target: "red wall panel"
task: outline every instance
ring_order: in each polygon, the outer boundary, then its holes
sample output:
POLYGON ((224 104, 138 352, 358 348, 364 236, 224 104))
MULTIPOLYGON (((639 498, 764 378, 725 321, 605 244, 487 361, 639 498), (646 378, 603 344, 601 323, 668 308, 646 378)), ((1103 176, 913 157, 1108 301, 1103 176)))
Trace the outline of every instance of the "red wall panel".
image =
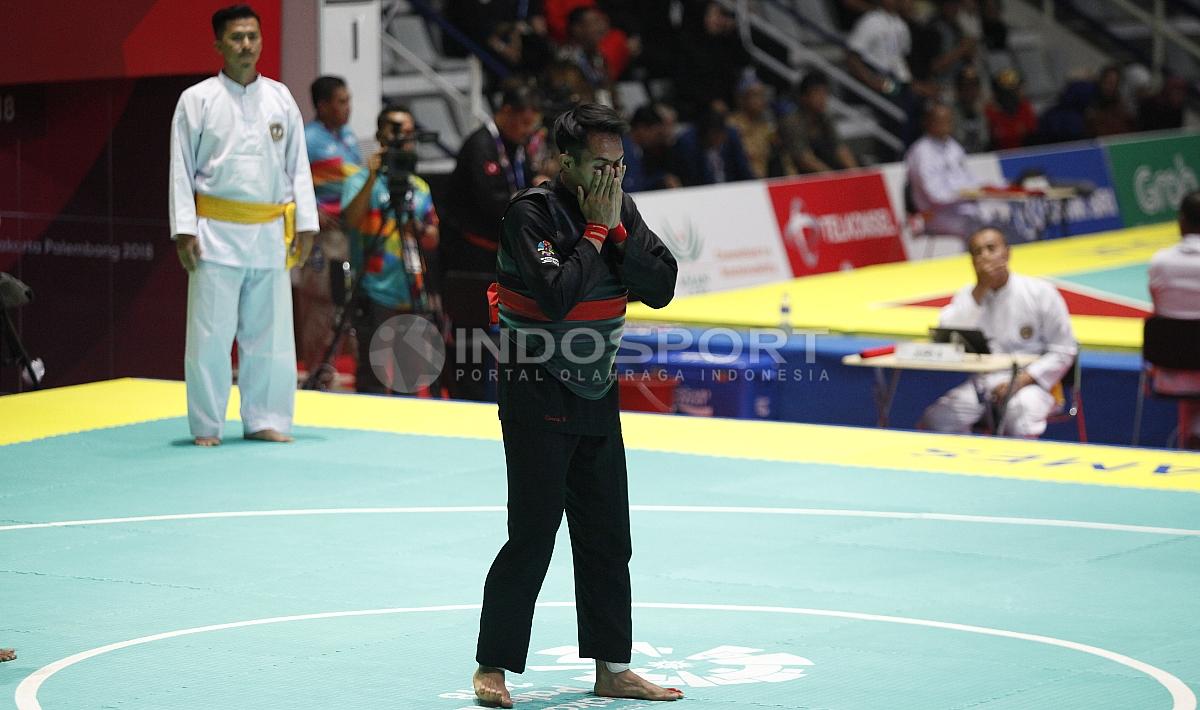
MULTIPOLYGON (((49 3, 25 3, 15 11, 15 21, 0 23, 0 85, 120 78, 217 73, 222 60, 214 50, 210 16, 216 9, 232 4, 231 0, 123 0, 117 3, 82 0, 65 0, 49 3)), ((259 68, 265 75, 278 79, 281 67, 281 0, 259 0, 251 4, 262 19, 264 48, 259 68)))

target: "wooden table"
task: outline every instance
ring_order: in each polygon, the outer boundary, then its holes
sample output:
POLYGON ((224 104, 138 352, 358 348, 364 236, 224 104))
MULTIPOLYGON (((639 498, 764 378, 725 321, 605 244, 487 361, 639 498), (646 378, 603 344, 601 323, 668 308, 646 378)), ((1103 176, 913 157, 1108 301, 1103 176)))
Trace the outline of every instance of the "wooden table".
MULTIPOLYGON (((876 381, 874 396, 878 414, 877 425, 882 428, 888 427, 890 411, 901 374, 904 370, 945 372, 955 372, 970 375, 979 375, 1011 371, 1010 392, 1020 370, 1041 357, 1033 354, 965 354, 964 360, 957 362, 936 362, 900 359, 893 353, 864 359, 858 354, 847 355, 842 360, 843 365, 874 368, 876 381), (891 370, 891 378, 886 377, 885 370, 891 370)), ((993 431, 999 432, 1002 425, 1008 397, 1000 404, 993 431)), ((982 403, 988 394, 977 388, 982 403)))

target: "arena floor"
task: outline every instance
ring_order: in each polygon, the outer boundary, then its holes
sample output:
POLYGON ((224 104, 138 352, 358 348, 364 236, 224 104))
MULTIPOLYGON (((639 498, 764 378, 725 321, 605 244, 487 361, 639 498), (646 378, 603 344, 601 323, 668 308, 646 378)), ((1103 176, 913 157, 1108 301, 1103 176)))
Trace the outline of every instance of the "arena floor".
MULTIPOLYGON (((746 328, 778 327, 783 294, 788 293, 792 326, 821 332, 903 338, 926 337, 929 326, 937 324, 937 310, 955 291, 975 279, 967 255, 960 255, 866 267, 848 271, 810 276, 784 283, 677 299, 665 309, 655 310, 639 305, 630 307, 629 318, 637 321, 716 325, 746 328)), ((1178 242, 1178 226, 1167 224, 1013 246, 1011 268, 1021 274, 1045 277, 1055 282, 1067 301, 1076 335, 1083 348, 1135 351, 1141 348, 1143 319, 1151 309, 1146 273, 1147 263, 1155 251, 1178 242)))
MULTIPOLYGON (((1200 455, 1179 452, 673 416, 626 415, 634 541, 635 667, 659 682, 686 690, 682 708, 958 709, 963 708, 1194 710, 1200 680, 1200 455)), ((0 708, 35 710, 244 708, 456 710, 473 707, 469 683, 483 577, 505 533, 503 458, 493 406, 302 392, 297 398, 297 442, 284 446, 231 439, 214 451, 189 445, 182 383, 122 380, 0 398, 0 646, 17 646, 19 660, 0 665, 0 708)), ((591 697, 589 663, 576 657, 569 547, 562 538, 541 596, 527 673, 511 677, 519 708, 646 708, 652 704, 591 697)))

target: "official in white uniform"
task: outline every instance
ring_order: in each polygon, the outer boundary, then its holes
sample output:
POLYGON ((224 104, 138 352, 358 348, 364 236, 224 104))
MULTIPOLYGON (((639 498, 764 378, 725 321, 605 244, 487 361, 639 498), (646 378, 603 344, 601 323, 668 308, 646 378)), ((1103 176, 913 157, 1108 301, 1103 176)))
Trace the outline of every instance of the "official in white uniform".
MULTIPOLYGON (((1156 315, 1168 318, 1184 320, 1200 320, 1200 191, 1193 191, 1182 199, 1179 211, 1180 243, 1159 251, 1152 257, 1149 267, 1149 287, 1156 315)), ((1158 390, 1184 393, 1200 392, 1200 373, 1176 370, 1160 371, 1155 383, 1158 390)), ((1180 400, 1180 422, 1190 422, 1191 442, 1186 442, 1186 448, 1200 448, 1200 407, 1193 402, 1180 400)))
POLYGON ((242 424, 246 438, 289 442, 297 377, 288 262, 303 262, 319 225, 301 115, 286 86, 256 73, 262 44, 259 17, 246 5, 221 9, 212 16, 217 50, 224 58, 223 72, 185 90, 178 103, 171 131, 170 222, 181 262, 189 274, 185 368, 190 429, 197 445, 212 446, 220 442, 232 377, 230 354, 233 341, 237 337, 242 424))
POLYGON ((940 314, 940 326, 983 330, 992 352, 1036 354, 1042 356, 1018 373, 1014 383, 1010 371, 975 377, 946 393, 927 409, 922 418, 922 427, 945 433, 967 433, 985 416, 985 407, 1009 397, 1003 418, 1003 434, 1035 438, 1044 432, 1047 418, 1059 404, 1052 391, 1072 366, 1078 351, 1064 299, 1049 282, 1012 273, 1008 270, 1009 250, 1002 234, 994 228, 986 228, 969 237, 968 246, 978 283, 960 289, 940 314))
POLYGON ((986 226, 976 201, 962 199, 962 191, 980 188, 980 181, 966 167, 966 152, 953 136, 954 125, 952 112, 948 107, 938 104, 928 110, 925 117, 925 135, 909 148, 905 158, 908 179, 914 203, 918 210, 929 215, 926 224, 926 231, 933 234, 956 235, 966 237, 986 226))

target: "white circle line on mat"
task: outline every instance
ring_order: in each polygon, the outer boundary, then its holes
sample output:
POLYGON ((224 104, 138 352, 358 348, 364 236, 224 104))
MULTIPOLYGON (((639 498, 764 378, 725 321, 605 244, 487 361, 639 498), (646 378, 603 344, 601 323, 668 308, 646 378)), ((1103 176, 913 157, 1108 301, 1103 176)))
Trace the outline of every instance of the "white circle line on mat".
MULTIPOLYGON (((1172 700, 1171 710, 1196 710, 1197 700, 1191 689, 1177 677, 1166 671, 1125 655, 1094 646, 1047 636, 986 627, 931 620, 845 611, 786 607, 693 603, 670 603, 634 602, 633 608, 788 614, 826 617, 927 627, 1035 642, 1085 653, 1120 664, 1151 677, 1170 693, 1172 700)), ((60 671, 86 660, 117 650, 172 638, 230 629, 298 621, 409 613, 478 610, 481 604, 435 606, 332 612, 267 618, 220 624, 166 632, 115 643, 81 652, 46 665, 25 678, 18 686, 15 695, 17 710, 43 710, 36 695, 45 681, 60 671)), ((574 607, 574 602, 541 602, 536 605, 541 608, 574 607)))
MULTIPOLYGON (((920 512, 801 508, 661 505, 630 505, 631 512, 778 515, 822 517, 841 517, 936 521, 1069 528, 1178 536, 1200 537, 1200 530, 1072 520, 920 512)), ((505 505, 484 506, 320 508, 188 513, 0 525, 0 532, 34 529, 188 520, 331 515, 375 514, 506 513, 505 505)))

